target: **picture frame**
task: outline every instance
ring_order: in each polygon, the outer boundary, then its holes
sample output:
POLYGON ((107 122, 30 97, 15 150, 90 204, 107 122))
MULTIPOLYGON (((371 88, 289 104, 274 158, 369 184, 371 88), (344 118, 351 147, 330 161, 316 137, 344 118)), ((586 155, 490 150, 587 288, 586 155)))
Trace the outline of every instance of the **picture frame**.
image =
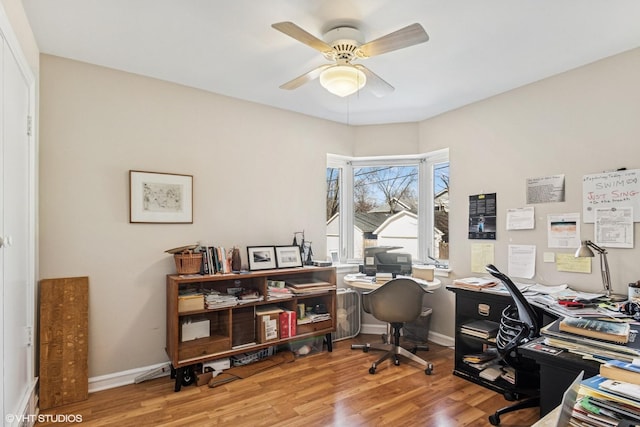
POLYGON ((129 223, 163 223, 167 224, 180 223, 193 224, 193 176, 178 174, 130 170, 129 174, 130 194, 130 202, 129 223))
POLYGON ((249 270, 251 271, 272 269, 276 269, 277 267, 275 252, 274 246, 248 246, 247 250, 249 270))
POLYGON ((276 260, 277 264, 277 268, 287 268, 302 267, 302 260, 299 246, 294 245, 290 246, 276 246, 275 249, 276 260))

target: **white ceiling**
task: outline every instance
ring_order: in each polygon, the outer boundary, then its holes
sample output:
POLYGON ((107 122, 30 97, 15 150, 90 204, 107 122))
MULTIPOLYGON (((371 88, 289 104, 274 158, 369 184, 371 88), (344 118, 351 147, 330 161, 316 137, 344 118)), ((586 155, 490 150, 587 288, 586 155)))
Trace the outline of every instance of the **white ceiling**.
POLYGON ((152 77, 229 96, 353 125, 418 121, 600 59, 640 46, 640 0, 202 0, 22 0, 41 52, 152 77), (428 42, 367 59, 362 63, 396 88, 392 94, 378 99, 365 89, 347 98, 340 98, 325 91, 316 80, 292 91, 279 89, 280 85, 326 62, 319 52, 271 28, 271 23, 290 20, 317 37, 339 24, 355 24, 369 41, 416 22, 421 23, 431 38, 428 42))

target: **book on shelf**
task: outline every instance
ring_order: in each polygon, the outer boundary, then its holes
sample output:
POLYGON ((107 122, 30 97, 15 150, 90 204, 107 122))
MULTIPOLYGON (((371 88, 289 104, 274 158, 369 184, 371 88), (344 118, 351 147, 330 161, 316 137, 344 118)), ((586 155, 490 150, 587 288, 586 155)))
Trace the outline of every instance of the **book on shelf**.
POLYGON ((640 385, 634 384, 628 382, 609 379, 608 378, 600 384, 600 388, 614 394, 635 400, 640 406, 640 385))
POLYGON ((493 348, 485 351, 481 353, 475 353, 463 355, 463 362, 470 364, 478 364, 493 360, 498 357, 497 349, 493 348))
POLYGON ((302 279, 298 280, 294 279, 290 279, 286 281, 286 286, 295 294, 303 294, 322 293, 331 290, 335 290, 336 286, 330 283, 325 281, 302 279))
POLYGON ((471 277, 467 278, 462 278, 453 280, 453 285, 464 288, 469 289, 473 289, 478 290, 486 288, 494 287, 498 283, 496 279, 488 278, 484 278, 471 277))
POLYGON ((285 282, 287 286, 297 289, 302 289, 307 288, 327 286, 333 286, 329 282, 325 281, 318 280, 300 279, 295 279, 291 278, 293 279, 289 279, 285 282))
POLYGON ((482 370, 479 374, 480 377, 487 380, 492 381, 494 381, 499 378, 503 372, 500 366, 500 365, 495 364, 497 365, 492 365, 482 370))
POLYGON ((626 344, 629 340, 630 324, 622 322, 607 321, 590 318, 565 317, 559 322, 559 331, 567 332, 583 336, 609 341, 620 344, 626 344))
POLYGON ((280 330, 280 338, 287 338, 295 336, 297 333, 296 327, 297 325, 297 316, 295 311, 285 310, 279 314, 280 330))
POLYGON ((628 382, 633 384, 640 385, 640 365, 628 362, 617 360, 609 360, 605 363, 600 365, 600 369, 599 371, 600 375, 608 379, 628 382))
POLYGON ((213 271, 210 271, 210 267, 209 258, 208 252, 205 250, 206 251, 202 251, 202 256, 201 271, 203 275, 206 275, 213 274, 213 271))
POLYGON ((499 326, 497 322, 481 319, 466 323, 461 326, 461 333, 469 335, 476 337, 487 339, 496 336, 499 326))
POLYGON ((216 265, 213 251, 213 247, 207 247, 206 250, 208 260, 209 264, 209 268, 210 274, 214 274, 219 271, 216 265))
MULTIPOLYGON (((626 405, 629 405, 636 408, 636 412, 640 407, 640 401, 636 398, 621 394, 619 394, 621 389, 625 387, 619 387, 617 393, 611 391, 611 388, 615 388, 618 386, 612 384, 612 382, 620 384, 622 383, 613 381, 599 375, 598 375, 582 380, 581 387, 581 393, 588 396, 603 400, 607 400, 626 405)), ((626 389, 625 393, 629 391, 626 389)))
POLYGON ((502 368, 502 372, 500 376, 503 379, 513 385, 515 385, 516 381, 516 372, 514 368, 510 366, 503 366, 502 368))

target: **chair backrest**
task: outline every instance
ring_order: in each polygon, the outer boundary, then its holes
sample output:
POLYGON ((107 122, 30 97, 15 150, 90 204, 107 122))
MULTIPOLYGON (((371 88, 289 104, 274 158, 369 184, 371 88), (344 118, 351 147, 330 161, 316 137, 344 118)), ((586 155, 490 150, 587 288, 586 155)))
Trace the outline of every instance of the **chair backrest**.
POLYGON ((363 294, 363 307, 366 312, 371 314, 378 320, 390 323, 402 323, 414 321, 422 314, 422 297, 427 291, 422 288, 423 287, 413 280, 404 278, 397 278, 389 281, 373 291, 363 294))
POLYGON ((492 264, 488 264, 485 268, 492 275, 502 281, 507 288, 511 295, 516 307, 507 307, 503 312, 496 342, 499 351, 504 352, 508 351, 527 341, 539 336, 540 328, 536 314, 533 308, 510 278, 501 272, 492 264))

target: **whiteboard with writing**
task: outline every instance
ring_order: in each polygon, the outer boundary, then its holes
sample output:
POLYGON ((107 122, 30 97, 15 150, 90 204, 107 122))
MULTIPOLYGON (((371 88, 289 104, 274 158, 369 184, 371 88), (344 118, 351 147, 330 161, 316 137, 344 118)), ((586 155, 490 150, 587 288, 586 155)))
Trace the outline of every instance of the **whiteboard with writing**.
POLYGON ((640 169, 633 170, 625 170, 587 175, 583 176, 583 219, 585 223, 593 223, 595 208, 633 207, 634 218, 633 222, 640 222, 640 169))

